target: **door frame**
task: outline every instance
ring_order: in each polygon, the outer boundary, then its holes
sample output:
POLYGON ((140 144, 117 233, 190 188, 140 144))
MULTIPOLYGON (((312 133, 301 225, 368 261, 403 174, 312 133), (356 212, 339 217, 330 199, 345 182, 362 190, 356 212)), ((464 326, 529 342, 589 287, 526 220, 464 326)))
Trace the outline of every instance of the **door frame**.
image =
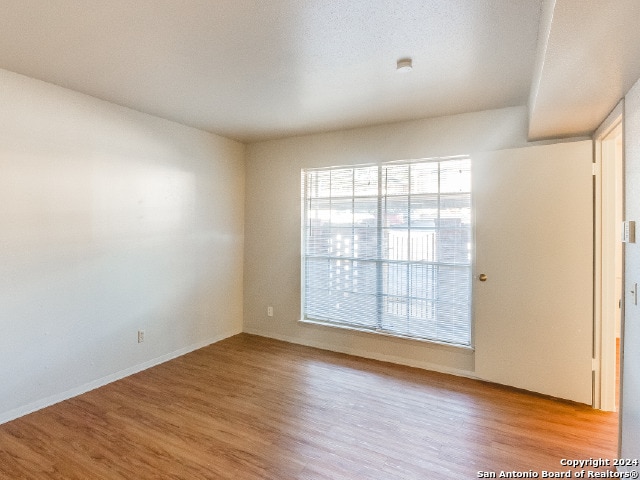
MULTIPOLYGON (((615 247, 615 243, 621 240, 611 231, 604 228, 615 220, 615 183, 624 172, 617 172, 615 166, 616 156, 614 140, 617 135, 621 135, 624 143, 623 120, 623 105, 622 100, 596 131, 593 136, 594 140, 594 307, 593 336, 593 407, 606 411, 616 411, 615 393, 616 385, 616 349, 615 345, 616 331, 615 317, 609 305, 614 305, 616 293, 615 262, 611 252, 615 247)), ((624 285, 624 266, 622 272, 622 281, 624 285)), ((621 161, 624 166, 623 147, 621 161)), ((624 192, 620 192, 621 197, 623 202, 624 192)))

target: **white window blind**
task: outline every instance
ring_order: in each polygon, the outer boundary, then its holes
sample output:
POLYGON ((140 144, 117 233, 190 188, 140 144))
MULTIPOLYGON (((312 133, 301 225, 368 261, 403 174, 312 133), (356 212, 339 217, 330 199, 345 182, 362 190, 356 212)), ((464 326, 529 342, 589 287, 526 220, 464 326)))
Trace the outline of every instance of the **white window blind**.
POLYGON ((331 168, 302 170, 303 217, 302 246, 302 319, 350 328, 370 330, 395 335, 466 346, 471 345, 471 260, 472 244, 470 159, 465 157, 331 168))

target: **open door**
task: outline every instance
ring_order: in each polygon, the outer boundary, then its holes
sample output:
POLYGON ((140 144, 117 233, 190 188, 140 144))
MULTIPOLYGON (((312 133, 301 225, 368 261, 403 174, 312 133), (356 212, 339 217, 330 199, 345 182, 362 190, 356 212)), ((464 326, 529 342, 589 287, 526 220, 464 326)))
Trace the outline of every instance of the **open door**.
POLYGON ((475 213, 476 259, 474 287, 475 343, 476 374, 486 380, 588 404, 592 403, 593 303, 593 210, 592 141, 583 141, 490 152, 473 156, 473 189, 475 213))

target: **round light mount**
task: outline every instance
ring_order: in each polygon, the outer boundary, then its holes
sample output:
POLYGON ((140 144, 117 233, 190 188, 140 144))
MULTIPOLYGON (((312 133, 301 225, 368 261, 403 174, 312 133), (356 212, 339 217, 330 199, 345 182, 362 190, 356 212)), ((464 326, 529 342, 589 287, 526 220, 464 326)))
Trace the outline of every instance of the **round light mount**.
POLYGON ((397 61, 397 71, 400 72, 404 73, 409 72, 412 70, 412 59, 407 57, 408 58, 402 58, 397 61))

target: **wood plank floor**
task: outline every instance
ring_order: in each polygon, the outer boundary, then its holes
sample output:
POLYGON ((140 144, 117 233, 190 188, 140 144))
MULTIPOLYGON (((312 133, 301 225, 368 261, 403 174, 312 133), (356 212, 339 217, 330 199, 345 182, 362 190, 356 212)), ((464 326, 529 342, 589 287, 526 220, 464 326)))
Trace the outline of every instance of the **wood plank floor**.
POLYGON ((241 334, 109 385, 0 426, 0 479, 379 479, 455 479, 478 478, 478 471, 568 471, 558 463, 563 459, 614 458, 616 454, 617 414, 596 411, 586 406, 559 401, 485 383, 347 356, 258 337, 241 334))

